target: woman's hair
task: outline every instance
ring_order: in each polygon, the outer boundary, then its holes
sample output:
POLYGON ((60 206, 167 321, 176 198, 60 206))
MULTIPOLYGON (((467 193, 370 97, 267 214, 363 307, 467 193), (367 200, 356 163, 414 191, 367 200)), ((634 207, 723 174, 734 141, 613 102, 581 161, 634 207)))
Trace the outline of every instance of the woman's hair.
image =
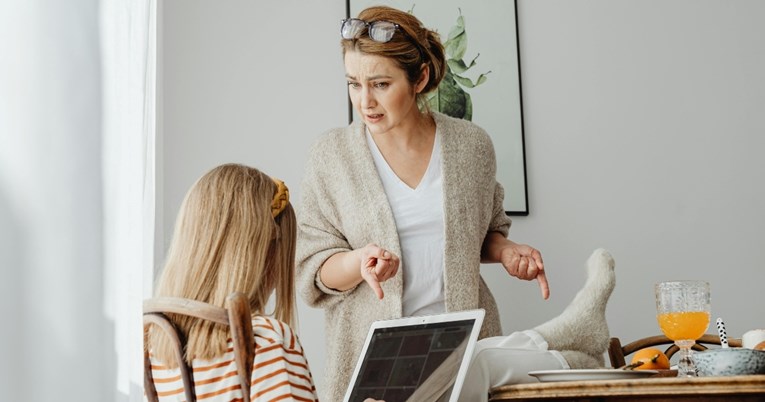
MULTIPOLYGON (((225 308, 226 297, 237 291, 247 295, 252 313, 256 315, 264 314, 270 296, 275 291, 274 316, 292 326, 295 319, 294 270, 296 235, 296 220, 294 211, 289 202, 275 218, 272 213, 272 203, 279 188, 273 179, 256 169, 238 164, 226 164, 213 169, 200 178, 187 193, 179 212, 167 259, 156 289, 156 296, 189 298, 225 308)), ((172 314, 168 317, 188 339, 186 359, 190 363, 194 358, 211 359, 220 356, 226 351, 228 334, 226 326, 192 318, 172 314)), ((158 329, 152 328, 149 340, 152 353, 157 359, 172 367, 175 360, 169 339, 158 329)))
POLYGON ((366 54, 386 57, 395 61, 400 68, 406 72, 409 82, 414 85, 420 78, 422 65, 426 64, 429 68, 429 81, 418 96, 418 98, 436 89, 446 73, 446 64, 444 48, 437 33, 424 27, 420 21, 412 14, 385 6, 375 6, 364 9, 359 13, 358 18, 369 23, 377 21, 387 21, 398 25, 399 29, 395 33, 390 41, 382 43, 371 40, 365 27, 354 39, 341 39, 341 45, 344 57, 348 51, 354 51, 366 54))

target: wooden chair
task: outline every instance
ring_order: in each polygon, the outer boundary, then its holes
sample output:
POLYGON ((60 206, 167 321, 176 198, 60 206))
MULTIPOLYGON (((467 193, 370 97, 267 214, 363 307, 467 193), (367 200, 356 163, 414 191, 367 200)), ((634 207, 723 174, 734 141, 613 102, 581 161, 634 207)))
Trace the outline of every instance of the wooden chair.
MULTIPOLYGON (((154 325, 164 331, 173 341, 184 388, 185 397, 188 402, 196 402, 193 378, 193 372, 184 359, 184 353, 186 346, 186 340, 183 335, 167 317, 168 313, 180 314, 204 320, 208 320, 229 326, 233 343, 233 349, 243 396, 245 402, 250 402, 250 379, 252 371, 252 365, 255 354, 254 341, 249 302, 246 296, 239 292, 234 292, 227 299, 227 308, 221 308, 210 304, 188 299, 168 297, 153 298, 145 300, 143 306, 144 342, 146 346, 149 325, 154 325)), ((145 393, 149 402, 158 402, 158 397, 152 374, 148 350, 144 347, 144 379, 145 393)))
MULTIPOLYGON (((668 345, 664 352, 670 359, 679 349, 672 340, 663 335, 659 335, 640 339, 622 346, 619 338, 615 337, 610 338, 610 342, 608 352, 612 368, 623 367, 626 363, 625 357, 639 350, 644 348, 662 345, 668 345)), ((719 335, 705 334, 693 345, 692 349, 698 351, 702 351, 708 348, 704 345, 721 344, 719 335)), ((728 344, 732 347, 741 347, 741 339, 728 338, 728 344)))

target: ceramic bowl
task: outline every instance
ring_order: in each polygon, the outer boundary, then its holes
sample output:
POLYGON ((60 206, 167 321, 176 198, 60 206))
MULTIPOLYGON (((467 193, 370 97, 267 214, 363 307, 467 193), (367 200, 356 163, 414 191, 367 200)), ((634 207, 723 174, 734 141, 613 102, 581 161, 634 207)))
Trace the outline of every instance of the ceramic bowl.
POLYGON ((765 351, 742 348, 718 348, 693 353, 692 357, 700 376, 726 376, 756 374, 765 374, 765 351))

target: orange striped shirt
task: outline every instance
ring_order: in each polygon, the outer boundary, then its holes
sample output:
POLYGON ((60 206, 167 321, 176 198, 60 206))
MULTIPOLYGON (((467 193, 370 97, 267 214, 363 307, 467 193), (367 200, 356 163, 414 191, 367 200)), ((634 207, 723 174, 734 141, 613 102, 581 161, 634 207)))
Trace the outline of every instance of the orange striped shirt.
MULTIPOLYGON (((256 350, 251 381, 251 401, 318 401, 314 384, 302 347, 297 336, 287 324, 269 317, 258 316, 252 319, 256 350)), ((198 401, 242 401, 242 393, 237 374, 237 368, 234 360, 233 345, 229 339, 228 349, 224 355, 212 361, 194 359, 192 365, 196 393, 198 401)), ((151 357, 152 373, 160 401, 186 401, 178 368, 170 369, 151 357)))

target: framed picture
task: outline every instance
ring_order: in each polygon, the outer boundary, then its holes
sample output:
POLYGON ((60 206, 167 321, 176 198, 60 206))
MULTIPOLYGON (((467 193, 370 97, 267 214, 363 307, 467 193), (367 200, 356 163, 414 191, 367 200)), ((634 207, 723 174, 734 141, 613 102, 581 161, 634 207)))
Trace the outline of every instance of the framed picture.
MULTIPOLYGON (((346 12, 348 17, 356 17, 361 10, 372 5, 387 5, 414 14, 425 26, 438 32, 446 49, 449 71, 430 101, 431 108, 453 116, 468 119, 485 129, 492 138, 497 158, 497 180, 503 185, 505 192, 504 207, 507 215, 528 215, 528 204, 521 94, 516 7, 516 0, 484 0, 480 1, 456 0, 346 0, 346 12)), ((349 106, 349 119, 353 120, 352 111, 349 106)))

